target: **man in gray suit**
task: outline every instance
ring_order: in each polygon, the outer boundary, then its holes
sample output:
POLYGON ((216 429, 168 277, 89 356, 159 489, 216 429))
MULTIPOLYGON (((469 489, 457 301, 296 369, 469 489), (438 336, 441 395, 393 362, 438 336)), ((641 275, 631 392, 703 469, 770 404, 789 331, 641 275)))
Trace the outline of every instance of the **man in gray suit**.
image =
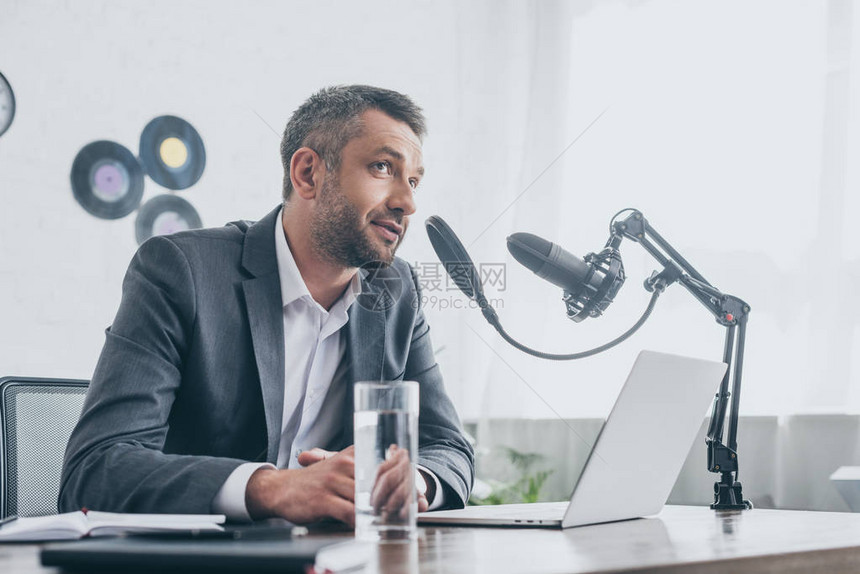
MULTIPOLYGON (((300 524, 330 518, 354 524, 354 463, 352 451, 352 384, 362 380, 416 380, 420 389, 418 476, 419 510, 465 506, 474 477, 474 459, 436 364, 414 271, 395 255, 415 208, 414 194, 424 173, 421 142, 426 130, 421 109, 401 93, 365 86, 344 86, 321 90, 297 109, 287 125, 281 147, 285 171, 283 203, 257 223, 235 222, 219 229, 198 230, 150 239, 139 248, 124 279, 122 302, 105 342, 80 419, 67 447, 59 499, 61 512, 87 508, 121 512, 224 513, 234 520, 282 517, 300 524)), ((388 493, 392 502, 412 477, 396 466, 388 469, 388 493)))

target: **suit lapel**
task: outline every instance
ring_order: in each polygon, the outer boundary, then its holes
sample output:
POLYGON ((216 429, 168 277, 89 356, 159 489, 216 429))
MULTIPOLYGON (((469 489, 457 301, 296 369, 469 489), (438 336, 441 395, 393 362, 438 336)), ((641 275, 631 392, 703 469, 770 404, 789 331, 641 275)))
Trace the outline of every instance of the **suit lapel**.
POLYGON ((248 229, 245 237, 242 264, 254 277, 242 283, 257 368, 259 375, 267 429, 267 461, 273 463, 277 460, 281 431, 283 411, 285 371, 283 320, 283 309, 274 240, 275 226, 280 224, 279 207, 248 229))
POLYGON ((366 270, 360 270, 362 277, 362 292, 349 311, 347 353, 351 364, 347 380, 348 386, 343 415, 344 430, 341 448, 351 445, 354 441, 353 424, 354 398, 353 387, 355 382, 381 380, 384 376, 386 311, 379 306, 381 291, 377 286, 366 280, 366 270))
POLYGON ((349 331, 349 348, 353 372, 352 381, 382 380, 383 375, 385 340, 386 312, 375 303, 380 295, 380 291, 375 285, 363 280, 362 285, 362 292, 356 301, 350 308, 348 325, 349 331))

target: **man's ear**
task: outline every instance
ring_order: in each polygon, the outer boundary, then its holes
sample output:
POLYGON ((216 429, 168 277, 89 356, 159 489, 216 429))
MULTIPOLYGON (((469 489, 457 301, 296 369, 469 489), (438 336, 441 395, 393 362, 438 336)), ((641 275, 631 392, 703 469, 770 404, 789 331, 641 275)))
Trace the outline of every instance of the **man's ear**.
POLYGON ((325 172, 325 164, 321 157, 313 150, 307 147, 302 147, 293 154, 290 163, 290 177, 294 193, 305 199, 314 199, 320 191, 325 172))

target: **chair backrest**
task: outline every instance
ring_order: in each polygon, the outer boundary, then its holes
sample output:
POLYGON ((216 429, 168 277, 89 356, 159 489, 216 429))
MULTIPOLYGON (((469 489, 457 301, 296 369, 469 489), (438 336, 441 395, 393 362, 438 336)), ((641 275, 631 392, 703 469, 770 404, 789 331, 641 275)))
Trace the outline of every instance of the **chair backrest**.
POLYGON ((69 437, 80 415, 89 382, 82 380, 6 377, 0 380, 0 519, 9 515, 28 516, 43 516, 57 513, 57 502, 64 454, 69 437))

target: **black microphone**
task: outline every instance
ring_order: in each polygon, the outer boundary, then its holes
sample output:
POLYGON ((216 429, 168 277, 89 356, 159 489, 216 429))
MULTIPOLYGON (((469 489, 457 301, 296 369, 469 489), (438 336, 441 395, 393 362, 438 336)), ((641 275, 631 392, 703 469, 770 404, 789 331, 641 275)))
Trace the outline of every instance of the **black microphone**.
POLYGON ((595 289, 599 287, 603 277, 595 274, 592 266, 557 245, 538 236, 528 233, 515 233, 507 238, 508 249, 512 256, 520 263, 540 277, 568 291, 577 291, 582 284, 587 283, 591 284, 595 289))
POLYGON ((590 253, 583 259, 579 258, 553 243, 530 233, 515 233, 507 238, 508 250, 517 261, 542 278, 562 288, 569 318, 578 323, 588 317, 598 317, 608 307, 623 284, 625 277, 619 251, 610 242, 605 249, 598 254, 590 253))

